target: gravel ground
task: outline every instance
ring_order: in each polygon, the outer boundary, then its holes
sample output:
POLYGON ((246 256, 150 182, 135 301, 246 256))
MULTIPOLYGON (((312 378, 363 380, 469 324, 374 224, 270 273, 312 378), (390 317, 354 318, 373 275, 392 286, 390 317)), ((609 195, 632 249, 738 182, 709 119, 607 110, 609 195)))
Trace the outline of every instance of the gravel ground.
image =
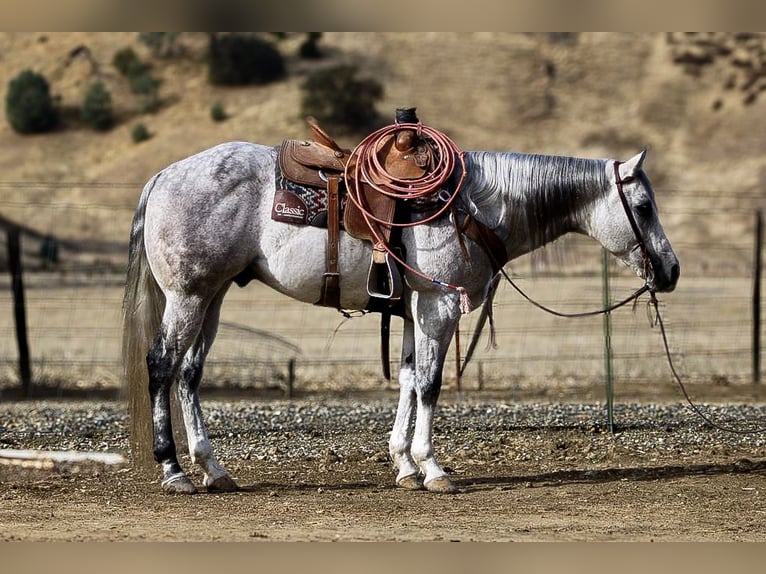
MULTIPOLYGON (((442 459, 458 462, 460 452, 483 455, 495 460, 509 457, 518 461, 534 460, 549 454, 540 444, 550 442, 565 462, 570 443, 582 443, 595 463, 616 449, 626 454, 677 457, 706 451, 714 455, 737 453, 766 456, 766 434, 736 434, 712 428, 683 404, 638 404, 616 405, 614 410, 615 434, 608 433, 605 406, 598 404, 507 403, 452 399, 441 402, 435 422, 436 445, 442 459)), ((219 458, 224 461, 241 459, 265 461, 314 460, 325 458, 385 460, 395 404, 393 400, 342 401, 342 399, 257 402, 209 400, 203 403, 210 436, 219 458)), ((116 401, 83 402, 42 401, 0 403, 0 447, 17 449, 80 450, 128 453, 126 409, 116 401)), ((766 421, 766 405, 701 405, 716 422, 745 431, 759 421, 766 421)))
MULTIPOLYGON (((516 541, 618 540, 623 541, 766 541, 766 436, 727 433, 711 428, 677 400, 651 404, 639 402, 615 405, 616 435, 606 431, 606 409, 598 402, 539 400, 516 402, 483 394, 446 392, 440 403, 435 426, 437 457, 451 475, 460 492, 451 496, 409 491, 394 487, 394 472, 386 451, 396 401, 393 392, 371 396, 304 396, 291 401, 259 399, 237 400, 208 397, 203 402, 215 451, 241 487, 240 492, 179 497, 164 494, 158 483, 158 468, 149 476, 128 466, 105 467, 98 464, 58 465, 45 469, 27 469, 0 463, 0 541, 262 541, 287 540, 322 541, 415 541, 438 540, 516 541)), ((127 454, 126 410, 118 401, 50 400, 0 403, 0 448, 95 451, 127 454)), ((735 404, 712 401, 705 409, 718 420, 737 426, 766 419, 765 402, 746 400, 735 404)), ((199 487, 202 477, 184 455, 180 460, 199 487)))

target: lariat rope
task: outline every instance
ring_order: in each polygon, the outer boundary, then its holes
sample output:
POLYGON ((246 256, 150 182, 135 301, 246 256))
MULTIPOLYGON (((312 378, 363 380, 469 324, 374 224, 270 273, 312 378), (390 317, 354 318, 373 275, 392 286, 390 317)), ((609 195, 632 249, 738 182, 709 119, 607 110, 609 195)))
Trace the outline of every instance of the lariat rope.
POLYGON ((451 209, 467 175, 464 152, 444 133, 419 123, 396 123, 377 130, 365 138, 354 148, 346 165, 344 173, 349 198, 358 208, 376 241, 376 246, 380 246, 395 260, 413 274, 427 281, 458 292, 460 297, 460 310, 465 314, 471 311, 470 301, 464 287, 451 284, 429 276, 414 268, 397 256, 380 233, 378 225, 390 227, 411 227, 435 220, 451 209), (388 172, 378 156, 378 148, 383 139, 403 129, 411 129, 434 145, 436 165, 419 178, 403 179, 394 176, 388 172), (434 214, 415 222, 390 222, 382 220, 371 213, 362 197, 361 183, 364 182, 383 195, 401 200, 431 199, 435 194, 443 204, 434 214), (452 175, 459 161, 460 174, 454 189, 450 193, 445 186, 452 175), (374 183, 384 181, 384 186, 374 183))

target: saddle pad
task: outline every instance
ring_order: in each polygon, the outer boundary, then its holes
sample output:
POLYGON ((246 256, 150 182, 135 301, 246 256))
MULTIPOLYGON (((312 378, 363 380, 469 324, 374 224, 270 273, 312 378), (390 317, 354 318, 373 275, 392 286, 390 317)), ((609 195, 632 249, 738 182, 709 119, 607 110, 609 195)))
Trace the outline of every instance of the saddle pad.
MULTIPOLYGON (((325 228, 327 227, 327 189, 298 184, 286 178, 277 161, 276 172, 276 188, 271 215, 272 220, 281 222, 325 228)), ((341 196, 341 212, 345 203, 345 194, 341 196)))

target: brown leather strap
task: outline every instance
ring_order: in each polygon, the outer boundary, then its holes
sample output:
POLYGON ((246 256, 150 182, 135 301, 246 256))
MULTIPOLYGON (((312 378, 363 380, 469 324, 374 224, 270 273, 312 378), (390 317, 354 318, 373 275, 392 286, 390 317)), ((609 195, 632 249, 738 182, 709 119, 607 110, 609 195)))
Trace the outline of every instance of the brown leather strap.
POLYGON ((450 208, 451 217, 456 233, 457 238, 463 257, 466 262, 470 259, 463 237, 464 233, 464 229, 461 229, 458 222, 458 212, 456 206, 453 204, 450 208))
POLYGON ((390 360, 390 329, 391 313, 390 309, 386 309, 381 312, 381 329, 380 333, 381 337, 381 360, 383 375, 387 381, 391 381, 390 360))
POLYGON ((328 232, 326 262, 326 271, 323 276, 323 282, 321 296, 319 303, 321 305, 340 309, 339 254, 340 223, 339 218, 339 176, 328 176, 327 181, 328 232))
POLYGON ((509 260, 505 246, 498 236, 489 228, 469 215, 467 215, 462 226, 462 232, 470 239, 483 248, 489 257, 493 268, 493 272, 497 273, 509 260))

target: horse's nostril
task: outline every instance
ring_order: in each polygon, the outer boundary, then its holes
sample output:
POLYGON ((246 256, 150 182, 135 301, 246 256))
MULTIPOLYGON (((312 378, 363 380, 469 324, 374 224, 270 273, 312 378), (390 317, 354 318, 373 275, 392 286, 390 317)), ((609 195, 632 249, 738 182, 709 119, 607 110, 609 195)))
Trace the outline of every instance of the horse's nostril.
POLYGON ((677 282, 680 276, 680 265, 677 263, 672 266, 671 271, 671 283, 674 284, 677 282))

